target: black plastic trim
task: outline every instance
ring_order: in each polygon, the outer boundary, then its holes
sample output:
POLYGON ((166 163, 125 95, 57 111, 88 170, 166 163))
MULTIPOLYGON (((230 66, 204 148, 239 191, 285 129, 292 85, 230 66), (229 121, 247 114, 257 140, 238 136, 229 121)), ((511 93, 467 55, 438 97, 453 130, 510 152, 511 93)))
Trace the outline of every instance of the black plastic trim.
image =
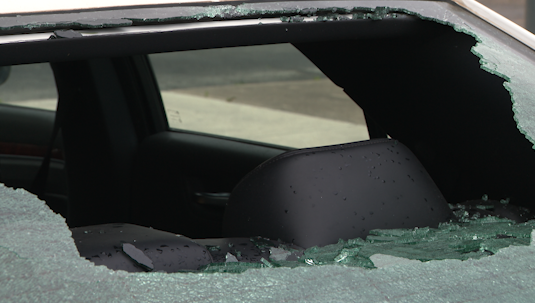
POLYGON ((69 61, 105 57, 114 57, 176 51, 225 47, 281 43, 301 43, 315 41, 330 41, 344 39, 387 39, 391 37, 400 37, 417 33, 432 35, 432 30, 427 29, 426 22, 415 17, 408 18, 386 19, 380 21, 370 20, 354 20, 323 22, 311 22, 249 25, 228 27, 215 26, 210 28, 199 28, 169 32, 128 34, 103 36, 90 36, 74 39, 57 39, 42 41, 0 44, 0 66, 29 63, 69 61))

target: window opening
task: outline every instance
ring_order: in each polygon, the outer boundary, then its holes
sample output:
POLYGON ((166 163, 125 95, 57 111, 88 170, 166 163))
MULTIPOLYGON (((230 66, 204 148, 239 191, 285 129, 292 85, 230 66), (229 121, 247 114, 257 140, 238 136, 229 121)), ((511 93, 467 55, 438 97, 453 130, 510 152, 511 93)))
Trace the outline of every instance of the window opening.
POLYGON ((364 116, 360 107, 346 95, 341 88, 332 83, 315 65, 290 44, 254 46, 180 52, 149 55, 158 80, 169 123, 170 129, 193 131, 297 148, 320 146, 365 140, 369 138, 364 116))

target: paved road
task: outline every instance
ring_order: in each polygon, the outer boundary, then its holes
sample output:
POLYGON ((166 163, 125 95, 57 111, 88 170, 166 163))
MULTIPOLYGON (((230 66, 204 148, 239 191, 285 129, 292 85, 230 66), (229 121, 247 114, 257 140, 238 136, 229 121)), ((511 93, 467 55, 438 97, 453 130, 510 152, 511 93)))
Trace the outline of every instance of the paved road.
MULTIPOLYGON (((323 74, 291 45, 272 45, 270 46, 193 51, 177 53, 152 55, 151 59, 154 69, 157 73, 160 89, 164 90, 221 85, 278 81, 307 80, 324 78, 323 74)), ((0 87, 0 100, 13 101, 52 98, 57 97, 52 73, 48 64, 34 64, 13 67, 7 83, 0 87)))
POLYGON ((29 65, 23 65, 12 67, 10 74, 6 82, 0 86, 0 102, 18 101, 39 99, 58 98, 52 71, 49 64, 31 64, 29 65))
POLYGON ((303 55, 290 44, 245 47, 152 55, 151 59, 161 90, 223 100, 227 102, 251 105, 360 124, 365 124, 362 113, 352 100, 338 87, 329 80, 303 55))
POLYGON ((312 80, 313 79, 324 78, 323 74, 305 57, 296 49, 287 43, 282 45, 269 45, 194 51, 151 55, 151 60, 154 69, 157 73, 160 89, 165 90, 196 87, 230 85, 236 84, 281 81, 312 80))

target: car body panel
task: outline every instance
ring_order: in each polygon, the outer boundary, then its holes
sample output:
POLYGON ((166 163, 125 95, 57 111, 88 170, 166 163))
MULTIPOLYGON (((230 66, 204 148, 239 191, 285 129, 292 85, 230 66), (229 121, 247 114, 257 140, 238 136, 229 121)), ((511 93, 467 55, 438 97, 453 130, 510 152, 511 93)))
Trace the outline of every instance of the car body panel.
POLYGON ((503 31, 522 42, 531 48, 535 50, 535 38, 533 34, 510 20, 504 17, 476 1, 470 0, 451 0, 454 2, 478 16, 503 31))

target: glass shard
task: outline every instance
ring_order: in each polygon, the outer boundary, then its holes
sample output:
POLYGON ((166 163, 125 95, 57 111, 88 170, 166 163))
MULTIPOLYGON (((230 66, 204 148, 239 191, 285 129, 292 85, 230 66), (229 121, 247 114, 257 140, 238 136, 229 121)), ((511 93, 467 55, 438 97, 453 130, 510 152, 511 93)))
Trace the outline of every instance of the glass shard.
POLYGON ((238 262, 237 258, 233 255, 232 254, 227 252, 226 257, 226 263, 234 262, 238 262))
POLYGON ((122 248, 123 252, 127 255, 139 265, 145 269, 149 271, 153 270, 154 268, 152 261, 149 257, 144 254, 141 250, 137 248, 133 245, 129 243, 123 243, 122 248))

